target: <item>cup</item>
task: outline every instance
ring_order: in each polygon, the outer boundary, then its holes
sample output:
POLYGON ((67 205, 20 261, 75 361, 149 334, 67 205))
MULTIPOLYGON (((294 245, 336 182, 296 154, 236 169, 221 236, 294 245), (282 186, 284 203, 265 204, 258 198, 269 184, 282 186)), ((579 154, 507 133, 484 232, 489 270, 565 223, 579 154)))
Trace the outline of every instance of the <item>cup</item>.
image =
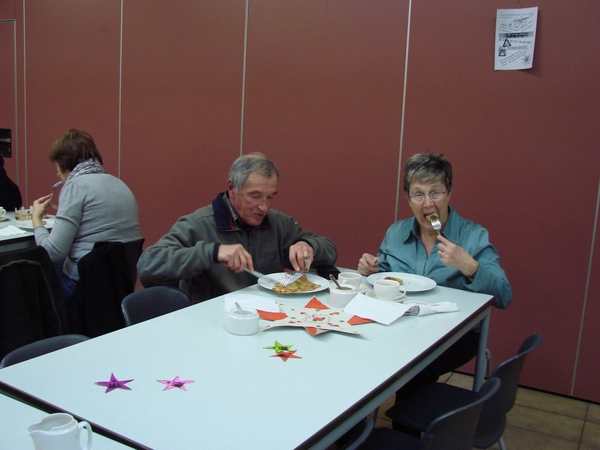
POLYGON ((254 309, 244 309, 240 310, 236 308, 230 309, 227 314, 227 331, 232 334, 241 336, 252 335, 258 332, 259 324, 259 317, 258 312, 254 309))
POLYGON ((356 296, 358 292, 356 287, 351 285, 345 284, 340 284, 341 287, 345 287, 349 289, 340 289, 334 284, 330 284, 330 297, 329 304, 334 307, 343 308, 356 296))
POLYGON ((89 423, 84 421, 78 423, 71 415, 64 413, 49 414, 38 423, 30 425, 27 429, 27 434, 31 436, 36 450, 90 450, 93 436, 91 427, 89 423), (81 429, 86 429, 87 437, 84 447, 81 445, 80 438, 81 429))
POLYGON ((358 273, 352 272, 341 272, 338 276, 338 282, 341 284, 348 284, 359 288, 361 284, 362 279, 362 275, 358 273))
POLYGON ((399 294, 400 290, 400 282, 392 280, 380 279, 373 282, 374 288, 374 292, 377 299, 390 301, 394 301, 399 294))
POLYGON ((5 208, 1 207, 0 208, 0 217, 4 216, 6 213, 6 212, 5 208))

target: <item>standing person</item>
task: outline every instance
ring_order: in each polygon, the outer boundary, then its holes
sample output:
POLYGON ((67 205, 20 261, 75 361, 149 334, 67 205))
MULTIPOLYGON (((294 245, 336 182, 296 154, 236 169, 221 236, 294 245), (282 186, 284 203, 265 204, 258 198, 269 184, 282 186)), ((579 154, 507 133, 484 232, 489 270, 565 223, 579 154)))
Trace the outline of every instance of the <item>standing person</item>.
MULTIPOLYGON (((499 308, 506 308, 512 300, 512 291, 504 271, 500 266, 499 255, 491 243, 486 229, 462 217, 449 205, 452 187, 452 165, 441 155, 429 153, 411 155, 404 168, 404 189, 414 217, 396 222, 387 230, 379 251, 381 263, 377 264, 378 258, 368 253, 363 254, 358 263, 358 271, 365 276, 378 272, 400 272, 421 275, 432 279, 442 286, 488 294, 494 296, 493 305, 499 308), (428 218, 432 214, 437 214, 442 225, 441 234, 437 234, 428 218)), ((471 330, 395 394, 397 402, 410 393, 428 383, 436 382, 439 376, 460 367, 476 356, 479 341, 478 330, 471 330)))
POLYGON ((0 156, 0 206, 8 211, 12 211, 21 207, 22 205, 22 197, 18 186, 9 178, 5 169, 4 168, 4 158, 0 156))
POLYGON ((84 131, 72 129, 54 143, 49 154, 50 161, 56 163, 59 178, 63 181, 55 222, 51 234, 43 225, 42 219, 52 198, 52 193, 40 198, 33 203, 32 219, 36 244, 45 248, 56 267, 67 301, 72 298, 79 277, 77 264, 80 259, 92 250, 96 242, 118 241, 127 242, 141 239, 137 203, 132 192, 123 181, 109 174, 104 170, 102 158, 91 136, 84 131))
POLYGON ((252 153, 238 158, 231 167, 226 191, 218 194, 211 204, 179 219, 167 234, 156 243, 145 250, 138 262, 138 276, 144 286, 181 283, 181 287, 195 303, 255 284, 257 278, 242 271, 246 268, 266 273, 282 272, 285 268, 306 272, 311 264, 334 264, 337 258, 336 248, 330 240, 303 229, 293 218, 271 208, 271 204, 278 193, 279 183, 279 171, 273 162, 262 153, 252 153))

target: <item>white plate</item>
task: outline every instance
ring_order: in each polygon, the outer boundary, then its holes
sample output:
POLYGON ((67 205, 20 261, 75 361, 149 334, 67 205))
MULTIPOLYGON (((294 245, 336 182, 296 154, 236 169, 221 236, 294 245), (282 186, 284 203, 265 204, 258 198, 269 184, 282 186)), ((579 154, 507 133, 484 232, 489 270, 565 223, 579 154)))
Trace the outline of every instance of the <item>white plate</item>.
MULTIPOLYGON (((307 291, 291 293, 289 294, 306 294, 318 292, 326 289, 329 287, 329 283, 326 279, 314 274, 310 273, 306 273, 307 278, 310 282, 320 285, 317 289, 311 291, 307 291)), ((262 277, 258 279, 258 284, 268 290, 273 290, 274 282, 281 280, 281 279, 285 273, 281 272, 282 273, 277 273, 267 274, 266 277, 262 277)))
POLYGON ((393 272, 379 272, 366 277, 369 283, 373 284, 375 280, 381 279, 389 276, 402 279, 403 281, 403 286, 407 292, 420 292, 430 290, 436 286, 436 282, 429 278, 413 274, 393 272))
MULTIPOLYGON (((406 295, 404 294, 399 294, 394 300, 394 302, 402 303, 403 301, 407 299, 406 295)), ((373 290, 369 290, 364 294, 368 297, 372 298, 377 299, 373 290)))
MULTIPOLYGON (((33 228, 32 220, 26 220, 24 221, 15 221, 18 227, 24 230, 31 231, 33 231, 34 227, 33 228)), ((46 222, 44 226, 48 229, 52 228, 54 224, 54 219, 47 218, 42 221, 46 222)))

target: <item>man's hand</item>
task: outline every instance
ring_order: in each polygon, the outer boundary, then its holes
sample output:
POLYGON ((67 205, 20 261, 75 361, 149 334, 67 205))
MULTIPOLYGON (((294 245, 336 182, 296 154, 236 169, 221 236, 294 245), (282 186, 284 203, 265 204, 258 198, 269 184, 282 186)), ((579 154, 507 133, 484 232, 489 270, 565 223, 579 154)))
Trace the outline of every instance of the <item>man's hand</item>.
POLYGON ((475 272, 479 266, 477 262, 468 252, 458 245, 453 243, 441 235, 438 235, 438 254, 442 263, 450 267, 458 269, 466 276, 468 276, 475 272))
POLYGON ((52 198, 52 194, 49 194, 34 201, 32 208, 32 224, 34 228, 38 226, 43 226, 43 222, 42 220, 48 206, 52 198))
POLYGON ((307 272, 310 268, 311 263, 314 259, 314 251, 312 247, 307 243, 303 241, 300 241, 290 246, 289 251, 289 259, 291 264, 295 271, 300 272, 307 272))
POLYGON ((230 245, 220 245, 218 252, 218 260, 231 270, 235 272, 240 272, 247 268, 251 271, 254 271, 252 257, 241 244, 234 244, 230 245))
POLYGON ((368 276, 379 271, 379 268, 377 262, 377 257, 367 253, 364 253, 359 261, 358 266, 358 272, 364 276, 368 276))

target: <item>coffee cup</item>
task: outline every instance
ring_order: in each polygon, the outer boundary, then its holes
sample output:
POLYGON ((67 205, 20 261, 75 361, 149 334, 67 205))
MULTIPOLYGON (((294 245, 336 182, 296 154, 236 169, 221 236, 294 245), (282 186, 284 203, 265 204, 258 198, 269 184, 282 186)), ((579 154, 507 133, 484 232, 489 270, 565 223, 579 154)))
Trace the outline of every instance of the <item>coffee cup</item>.
POLYGON ((6 213, 6 209, 2 207, 0 207, 0 217, 5 215, 6 213))
POLYGON ((234 308, 227 312, 227 331, 232 334, 241 336, 252 335, 258 332, 259 324, 259 317, 258 312, 254 309, 240 309, 234 308))
POLYGON ((72 415, 64 413, 49 414, 38 423, 30 425, 27 429, 27 434, 31 436, 36 450, 90 450, 93 436, 91 427, 89 423, 85 421, 77 422, 72 415), (80 435, 82 429, 86 429, 87 437, 85 446, 81 446, 80 435))
POLYGON ((362 280, 362 276, 358 273, 354 272, 341 272, 338 276, 338 282, 341 284, 346 284, 354 286, 359 289, 362 280))
POLYGON ((358 292, 356 287, 351 285, 345 284, 340 284, 340 288, 341 287, 346 289, 340 289, 333 283, 330 287, 330 296, 329 305, 339 308, 343 308, 356 296, 358 292))
POLYGON ((400 282, 393 280, 379 279, 381 280, 375 280, 373 284, 374 286, 374 292, 377 299, 390 301, 394 301, 398 296, 400 292, 400 282))

